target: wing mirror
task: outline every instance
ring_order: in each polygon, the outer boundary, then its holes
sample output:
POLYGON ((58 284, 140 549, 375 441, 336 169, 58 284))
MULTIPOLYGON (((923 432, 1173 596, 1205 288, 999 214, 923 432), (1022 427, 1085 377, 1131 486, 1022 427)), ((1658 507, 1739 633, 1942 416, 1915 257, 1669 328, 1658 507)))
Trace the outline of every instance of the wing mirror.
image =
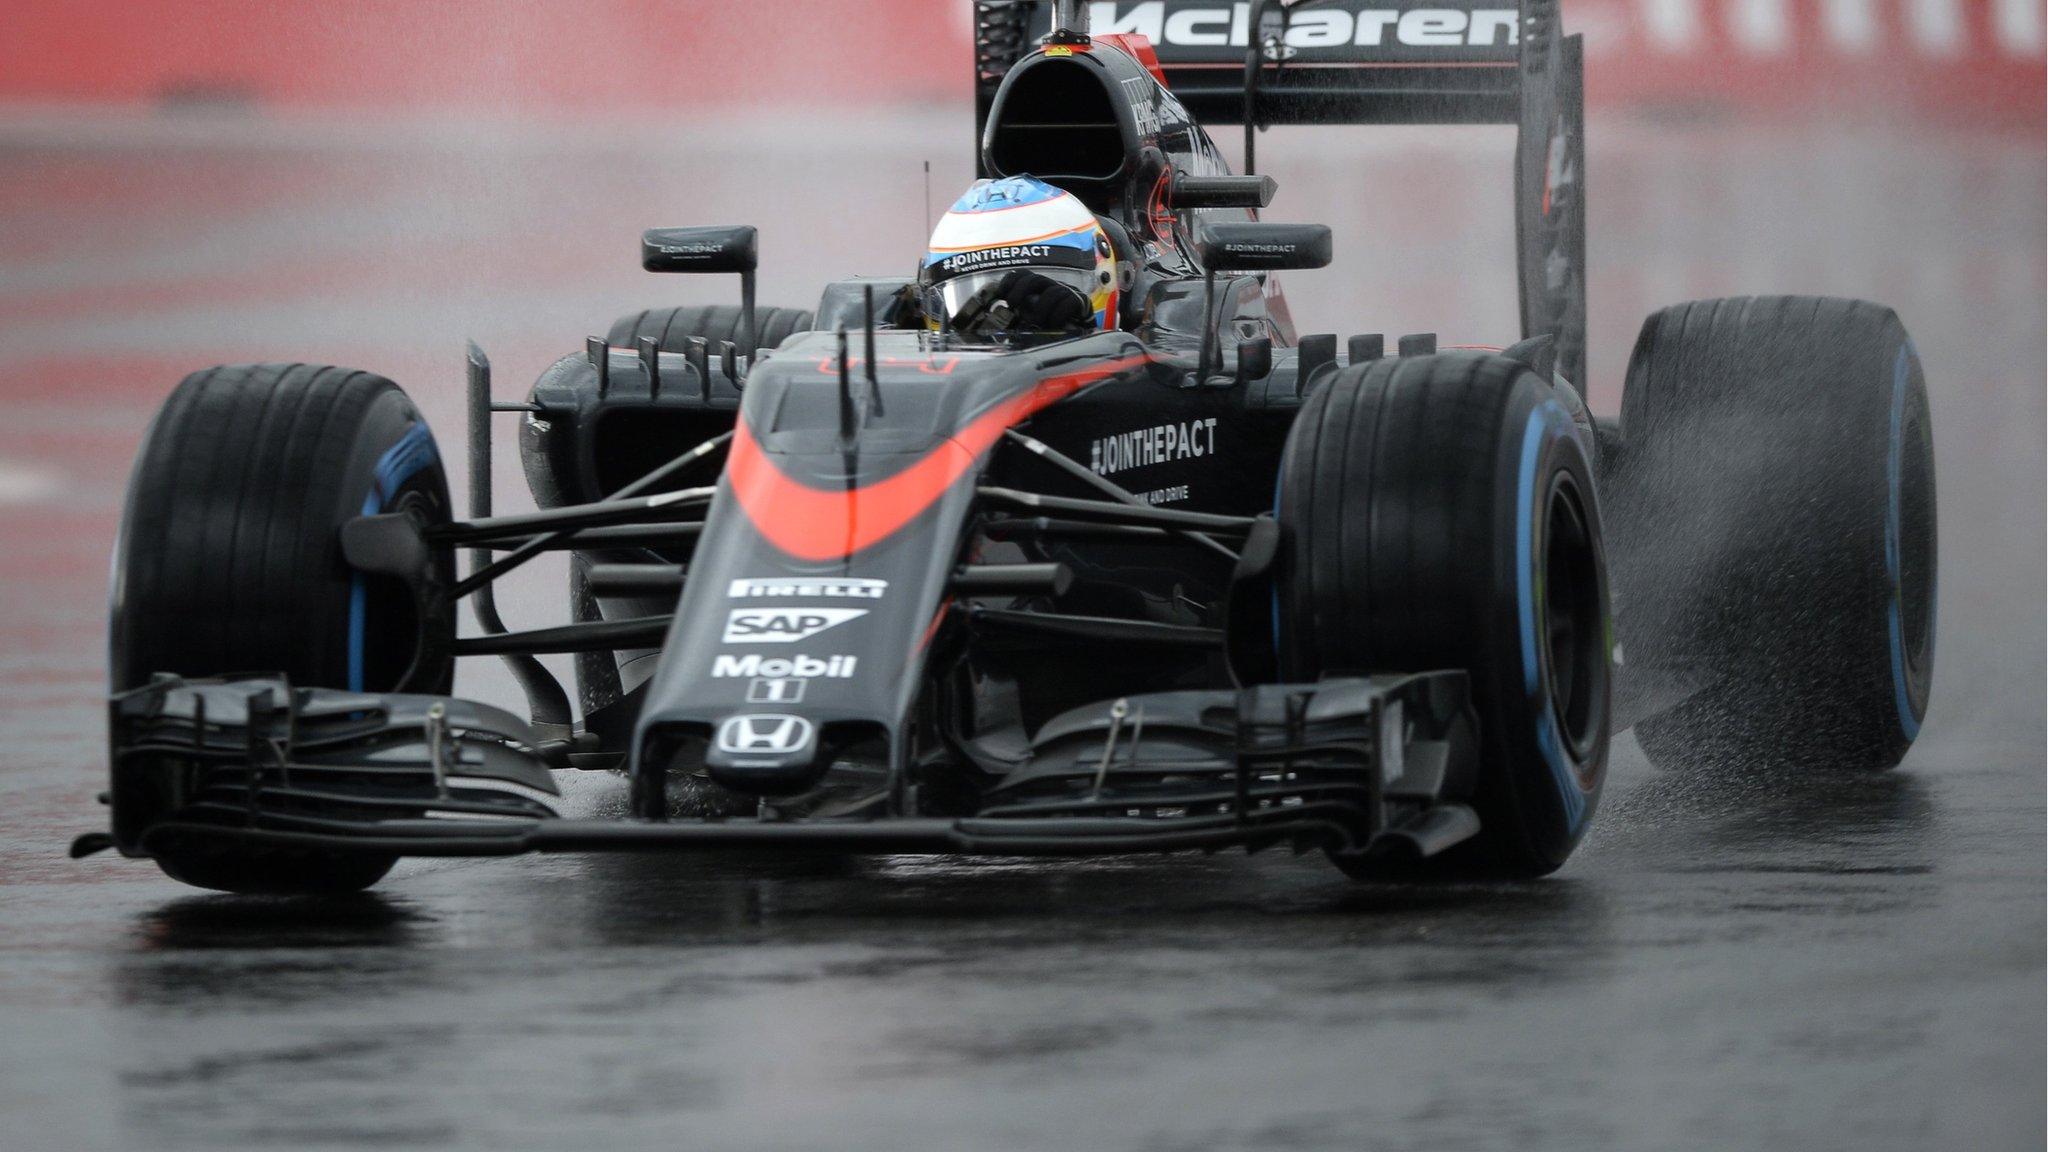
MULTIPOLYGON (((758 262, 758 232, 754 226, 703 226, 647 229, 642 236, 642 266, 648 272, 696 274, 737 273, 741 279, 742 326, 740 352, 749 366, 759 357, 755 316, 756 269, 758 262)), ((730 354, 726 360, 727 374, 737 381, 738 373, 730 354)), ((698 364, 707 401, 709 392, 708 376, 698 364)))
MULTIPOLYGON (((1332 260, 1332 235, 1328 225, 1286 224, 1244 221, 1210 223, 1202 232, 1196 248, 1205 273, 1205 314, 1207 318, 1196 376, 1205 382, 1221 369, 1215 306, 1215 279, 1217 272, 1263 272, 1292 269, 1325 268, 1332 260)), ((1249 354, 1250 362, 1241 364, 1235 380, 1247 379, 1246 373, 1257 368, 1259 353, 1240 344, 1240 357, 1249 354)), ((1270 344, 1266 353, 1266 371, 1270 371, 1270 344)))
POLYGON ((645 271, 663 273, 752 273, 758 264, 758 232, 754 226, 709 226, 647 229, 642 236, 642 264, 645 271))
POLYGON ((1204 231, 1198 244, 1198 253, 1207 272, 1230 271, 1257 272, 1296 269, 1312 269, 1326 267, 1332 261, 1332 234, 1327 225, 1254 222, 1213 222, 1204 231))

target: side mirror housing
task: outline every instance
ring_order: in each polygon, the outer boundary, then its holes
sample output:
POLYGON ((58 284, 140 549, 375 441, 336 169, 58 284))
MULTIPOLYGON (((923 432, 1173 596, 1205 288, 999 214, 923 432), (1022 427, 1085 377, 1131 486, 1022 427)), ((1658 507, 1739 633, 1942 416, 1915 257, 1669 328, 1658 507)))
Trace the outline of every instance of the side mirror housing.
POLYGON ((758 264, 758 232, 754 226, 704 226, 649 229, 643 233, 641 261, 645 271, 667 273, 753 273, 758 264))
POLYGON ((1332 261, 1332 234, 1327 225, 1253 222, 1211 223, 1203 233, 1198 245, 1198 253, 1207 272, 1229 271, 1256 272, 1294 269, 1311 269, 1326 267, 1332 261))
MULTIPOLYGON (((759 357, 755 311, 756 270, 758 262, 758 233, 756 227, 743 225, 647 229, 642 235, 642 266, 648 272, 698 274, 738 273, 741 281, 742 327, 736 353, 728 350, 724 359, 728 376, 738 384, 739 372, 735 358, 743 357, 749 366, 759 357)), ((703 386, 705 403, 709 404, 709 380, 706 358, 700 353, 693 362, 703 386)))
POLYGON ((1203 176, 1175 173, 1169 189, 1169 202, 1174 209, 1213 208, 1264 208, 1270 204, 1277 190, 1277 183, 1272 177, 1260 175, 1235 175, 1203 176))

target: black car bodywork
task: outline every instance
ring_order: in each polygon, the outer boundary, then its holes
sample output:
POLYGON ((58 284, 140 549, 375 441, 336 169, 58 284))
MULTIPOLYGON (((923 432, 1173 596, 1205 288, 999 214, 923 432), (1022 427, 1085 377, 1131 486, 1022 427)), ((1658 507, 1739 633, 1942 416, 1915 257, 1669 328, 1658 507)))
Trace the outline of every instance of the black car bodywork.
MULTIPOLYGON (((985 173, 1037 175, 1073 192, 1110 224, 1131 272, 1123 327, 1074 339, 984 347, 924 327, 902 279, 828 286, 813 328, 756 357, 750 347, 590 347, 550 368, 523 403, 493 402, 483 353, 470 358, 471 518, 437 525, 395 513, 360 516, 341 532, 350 565, 404 581, 420 601, 418 670, 445 656, 505 656, 528 694, 532 720, 416 691, 411 679, 363 693, 293 685, 277 677, 154 680, 113 698, 115 829, 79 844, 159 857, 183 844, 232 844, 416 855, 774 845, 831 851, 1083 854, 1287 844, 1350 856, 1435 853, 1472 835, 1479 746, 1465 668, 1277 682, 1275 481, 1283 446, 1302 400, 1346 364, 1435 349, 1432 337, 1297 335, 1272 273, 1329 261, 1327 229, 1254 223, 1272 182, 1230 173, 1198 122, 1259 126, 1278 123, 1513 123, 1523 340, 1504 351, 1542 374, 1596 458, 1600 438, 1576 391, 1585 357, 1578 39, 1560 35, 1553 0, 1503 10, 1453 2, 1419 23, 1344 3, 1305 21, 1278 4, 1210 10, 1179 1, 1114 7, 1118 27, 1164 21, 1148 47, 1111 29, 1055 28, 1049 3, 977 4, 977 131, 985 173), (549 550, 575 553, 574 624, 508 633, 489 598, 494 579, 549 550), (558 818, 549 768, 623 769, 632 780, 630 819, 558 818), (512 412, 539 512, 490 515, 491 413, 512 412), (580 710, 534 656, 576 653, 580 710), (482 632, 457 638, 452 605, 472 598, 482 632), (133 781, 184 772, 172 802, 133 781), (460 580, 437 574, 457 548, 477 558, 460 580)), ((650 270, 741 273, 752 317, 752 229, 650 232, 642 258, 650 270)))

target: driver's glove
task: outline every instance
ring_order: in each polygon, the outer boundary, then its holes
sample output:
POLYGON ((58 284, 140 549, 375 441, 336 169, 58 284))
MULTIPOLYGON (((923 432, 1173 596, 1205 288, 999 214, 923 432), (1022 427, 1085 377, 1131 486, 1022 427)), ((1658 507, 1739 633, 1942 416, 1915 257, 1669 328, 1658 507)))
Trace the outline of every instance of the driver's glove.
POLYGON ((1090 302, 1075 289, 1029 269, 1017 269, 1003 278, 995 295, 1008 305, 1011 315, 1009 326, 1015 330, 1032 331, 1059 331, 1084 326, 1093 314, 1090 302))

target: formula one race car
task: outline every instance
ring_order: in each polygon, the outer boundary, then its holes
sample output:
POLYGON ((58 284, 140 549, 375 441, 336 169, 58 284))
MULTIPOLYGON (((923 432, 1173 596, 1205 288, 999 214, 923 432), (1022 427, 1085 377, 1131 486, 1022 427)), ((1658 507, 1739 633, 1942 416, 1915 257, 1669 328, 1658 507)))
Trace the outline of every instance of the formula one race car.
POLYGON ((80 837, 75 855, 113 846, 201 887, 330 892, 373 884, 399 856, 755 847, 793 852, 1093 855, 1290 846, 1365 877, 1537 876, 1563 864, 1598 807, 1612 734, 1631 726, 1659 764, 1772 763, 1797 771, 1894 765, 1915 737, 1930 687, 1936 545, 1929 407, 1914 347, 1889 309, 1833 298, 1745 298, 1667 307, 1641 329, 1618 422, 1585 408, 1584 167, 1579 39, 1560 35, 1555 0, 1438 0, 1434 5, 977 2, 978 186, 948 214, 918 275, 830 284, 815 313, 754 306, 754 228, 655 229, 642 242, 648 271, 739 274, 741 305, 645 311, 548 369, 523 403, 493 401, 485 355, 469 350, 468 519, 455 519, 441 455, 419 412, 389 379, 304 363, 217 367, 186 378, 152 426, 132 477, 115 567, 111 652, 111 833, 80 837), (1443 350, 1432 336, 1296 335, 1274 273, 1330 262, 1328 228, 1258 221, 1274 181, 1229 171, 1199 123, 1243 123, 1248 169, 1258 126, 1300 123, 1513 123, 1522 334, 1505 348, 1443 350), (492 602, 493 581, 546 551, 571 554, 570 623, 508 632, 492 602), (536 512, 492 515, 490 414, 515 413, 536 512), (447 696, 460 656, 507 659, 530 704, 529 718, 447 696), (623 770, 630 810, 611 820, 560 816, 555 771, 623 770), (573 652, 579 707, 536 656, 573 652))

